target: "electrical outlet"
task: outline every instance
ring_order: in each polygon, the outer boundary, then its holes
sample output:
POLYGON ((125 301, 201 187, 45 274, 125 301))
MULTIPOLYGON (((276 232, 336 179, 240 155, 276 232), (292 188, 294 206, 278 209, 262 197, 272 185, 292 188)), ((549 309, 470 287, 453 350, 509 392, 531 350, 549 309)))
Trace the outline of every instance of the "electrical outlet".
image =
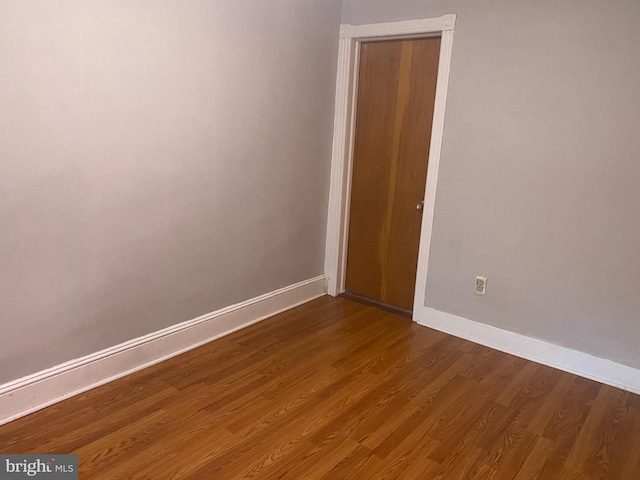
POLYGON ((484 295, 486 290, 487 277, 478 276, 476 277, 475 288, 475 293, 478 295, 484 295))

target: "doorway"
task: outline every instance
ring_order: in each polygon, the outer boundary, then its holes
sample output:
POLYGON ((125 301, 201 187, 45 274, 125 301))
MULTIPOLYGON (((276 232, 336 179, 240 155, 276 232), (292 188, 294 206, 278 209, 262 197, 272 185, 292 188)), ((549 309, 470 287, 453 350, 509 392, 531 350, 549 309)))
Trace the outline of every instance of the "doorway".
MULTIPOLYGON (((429 309, 425 305, 425 295, 433 216, 444 125, 444 118, 456 15, 451 14, 433 18, 365 25, 341 25, 338 59, 333 143, 325 260, 325 274, 328 295, 336 296, 346 291, 347 253, 349 240, 351 191, 355 152, 356 128, 356 106, 358 98, 360 57, 368 44, 399 40, 440 38, 440 45, 430 143, 425 187, 422 196, 424 207, 418 218, 420 223, 418 256, 413 299, 413 314, 419 316, 429 309)), ((412 203, 412 213, 416 213, 418 203, 412 203)))
POLYGON ((411 314, 413 305, 422 215, 435 96, 440 47, 440 37, 394 40, 362 43, 360 52, 349 220, 345 294, 381 305, 404 314, 411 314))

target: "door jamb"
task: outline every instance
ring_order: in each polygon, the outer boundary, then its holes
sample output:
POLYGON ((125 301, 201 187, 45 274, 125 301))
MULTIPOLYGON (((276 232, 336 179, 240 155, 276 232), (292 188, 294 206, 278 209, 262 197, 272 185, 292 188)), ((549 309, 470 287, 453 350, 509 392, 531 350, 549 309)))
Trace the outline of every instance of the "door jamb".
POLYGON ((456 14, 449 14, 440 17, 396 22, 361 25, 340 25, 340 33, 336 89, 333 142, 325 259, 325 273, 328 294, 335 296, 345 291, 346 263, 355 123, 355 112, 359 58, 361 42, 368 41, 425 37, 440 35, 441 41, 428 166, 417 268, 416 287, 414 294, 414 312, 425 307, 425 293, 435 204, 437 181, 441 153, 453 38, 456 14))

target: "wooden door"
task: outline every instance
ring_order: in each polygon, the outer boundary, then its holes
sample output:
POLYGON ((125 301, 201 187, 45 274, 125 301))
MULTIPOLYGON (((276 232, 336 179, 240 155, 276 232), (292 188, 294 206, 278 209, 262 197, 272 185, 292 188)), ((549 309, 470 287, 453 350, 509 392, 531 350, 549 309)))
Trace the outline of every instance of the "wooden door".
POLYGON ((413 303, 422 211, 416 207, 424 198, 440 46, 440 38, 428 38, 364 43, 361 47, 358 87, 347 257, 346 280, 345 284, 347 292, 408 311, 412 311, 413 303))

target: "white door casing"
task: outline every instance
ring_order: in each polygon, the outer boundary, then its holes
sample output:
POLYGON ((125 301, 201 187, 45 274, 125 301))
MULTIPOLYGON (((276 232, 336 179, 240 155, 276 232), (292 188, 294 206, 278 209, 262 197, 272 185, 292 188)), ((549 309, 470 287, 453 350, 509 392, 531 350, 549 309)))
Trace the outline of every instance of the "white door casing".
POLYGON ((345 281, 354 134, 355 128, 358 68, 361 43, 367 41, 441 36, 441 43, 435 100, 421 230, 414 301, 414 314, 425 308, 425 295, 439 164, 440 160, 453 38, 456 16, 452 14, 434 18, 364 25, 341 25, 339 45, 330 187, 325 260, 325 272, 328 294, 335 296, 345 291, 345 281))

